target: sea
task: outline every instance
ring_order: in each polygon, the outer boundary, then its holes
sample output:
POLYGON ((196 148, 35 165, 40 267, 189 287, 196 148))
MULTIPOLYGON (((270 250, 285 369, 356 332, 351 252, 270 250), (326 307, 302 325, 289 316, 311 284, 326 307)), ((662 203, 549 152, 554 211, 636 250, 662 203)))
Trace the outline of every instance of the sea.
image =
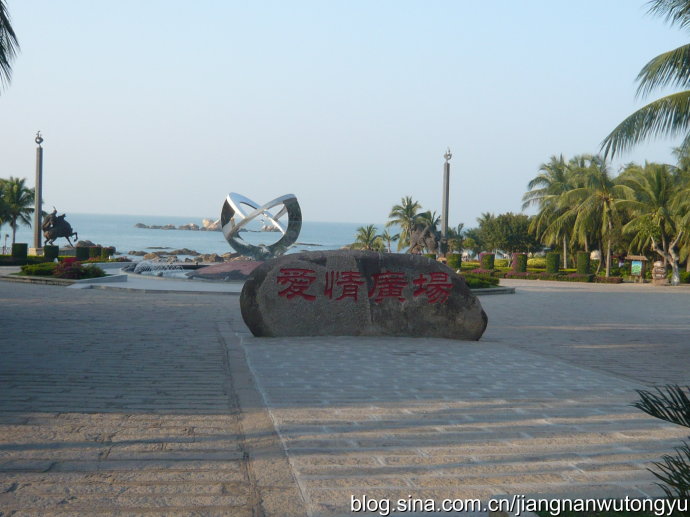
MULTIPOLYGON (((212 253, 222 254, 233 251, 220 231, 169 230, 141 228, 134 227, 138 222, 147 225, 173 225, 177 227, 191 223, 202 226, 202 217, 115 215, 67 213, 66 219, 78 234, 79 240, 89 240, 98 245, 115 247, 117 252, 126 255, 133 251, 142 251, 173 250, 187 248, 203 254, 212 253)), ((288 251, 291 252, 339 249, 354 242, 357 228, 366 225, 362 223, 332 222, 315 222, 303 221, 302 228, 296 244, 288 251)), ((248 231, 240 234, 243 240, 253 244, 271 244, 279 239, 281 234, 277 232, 248 231)), ((19 225, 17 231, 16 242, 25 242, 33 247, 33 230, 29 227, 19 225)), ((11 241, 11 229, 7 223, 0 227, 0 244, 10 247, 11 241)), ((56 241, 61 247, 67 245, 66 239, 61 238, 56 241)), ((381 232, 385 227, 381 224, 376 226, 381 232)))

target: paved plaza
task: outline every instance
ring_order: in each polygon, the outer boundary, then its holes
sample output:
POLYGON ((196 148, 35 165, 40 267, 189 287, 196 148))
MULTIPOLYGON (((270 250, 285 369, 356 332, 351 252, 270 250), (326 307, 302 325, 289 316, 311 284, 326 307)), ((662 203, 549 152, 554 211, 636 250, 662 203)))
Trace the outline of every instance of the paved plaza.
POLYGON ((648 467, 688 436, 688 429, 660 422, 632 407, 638 389, 662 383, 690 384, 689 319, 690 288, 507 281, 517 294, 480 297, 490 322, 481 342, 434 339, 327 337, 254 339, 241 320, 237 294, 65 288, 0 282, 2 333, 0 337, 0 515, 349 516, 352 497, 389 500, 416 498, 500 498, 514 495, 640 497, 661 495, 648 467))

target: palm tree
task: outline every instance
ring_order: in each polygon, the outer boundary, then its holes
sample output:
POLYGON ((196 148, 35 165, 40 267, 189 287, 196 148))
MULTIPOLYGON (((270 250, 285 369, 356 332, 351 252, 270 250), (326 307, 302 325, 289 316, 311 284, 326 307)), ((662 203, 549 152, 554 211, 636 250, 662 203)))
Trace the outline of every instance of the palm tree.
POLYGON ((438 227, 440 223, 440 216, 435 213, 437 212, 426 211, 419 214, 416 219, 416 223, 426 226, 428 226, 431 231, 434 232, 438 231, 438 227))
POLYGON ((421 206, 417 201, 413 201, 410 195, 402 198, 401 203, 393 206, 389 215, 389 220, 385 227, 390 227, 395 225, 400 228, 400 236, 397 249, 399 250, 410 245, 410 234, 416 222, 417 216, 421 206))
POLYGON ((464 223, 460 223, 456 228, 449 227, 447 233, 448 245, 449 251, 461 252, 463 247, 464 231, 464 223))
MULTIPOLYGON (((682 147, 690 146, 690 90, 685 90, 655 100, 635 112, 618 125, 602 142, 603 156, 613 156, 618 152, 628 149, 650 136, 674 136, 681 133, 684 138, 682 147)), ((667 86, 686 87, 690 86, 690 43, 664 53, 654 58, 643 67, 636 79, 638 83, 637 96, 646 96, 653 91, 667 86)), ((690 26, 690 0, 651 0, 649 12, 664 17, 671 25, 677 24, 682 28, 690 26)))
POLYGON ((523 210, 532 205, 539 206, 539 212, 532 220, 530 224, 530 231, 541 241, 548 245, 556 244, 562 241, 563 247, 563 267, 567 268, 568 241, 572 234, 572 229, 574 222, 574 216, 567 218, 560 217, 569 209, 562 201, 562 196, 576 186, 572 167, 577 167, 579 158, 577 156, 567 164, 562 154, 558 156, 551 156, 549 162, 541 165, 539 171, 541 172, 528 183, 528 192, 523 195, 523 210))
POLYGON ((606 248, 606 277, 610 276, 611 262, 611 252, 616 236, 622 225, 620 201, 631 198, 632 192, 629 186, 616 183, 610 173, 604 159, 599 156, 589 156, 585 159, 589 162, 587 167, 578 169, 575 173, 578 186, 563 194, 562 203, 569 208, 558 219, 571 220, 574 216, 573 234, 580 239, 595 228, 600 243, 605 244, 606 248))
POLYGON ((386 247, 389 254, 391 251, 391 243, 396 241, 400 238, 400 234, 395 234, 393 235, 386 229, 379 237, 382 241, 386 243, 386 247))
POLYGON ((10 22, 10 18, 4 0, 0 0, 0 86, 9 83, 11 76, 11 65, 19 48, 18 40, 10 22))
POLYGON ((25 186, 25 179, 11 177, 3 181, 2 190, 2 196, 5 206, 6 221, 9 222, 12 228, 12 243, 15 243, 17 224, 20 223, 31 226, 31 216, 34 211, 33 205, 34 201, 34 190, 25 186))
POLYGON ((381 239, 377 234, 377 230, 375 225, 369 225, 357 228, 356 241, 350 246, 354 249, 358 249, 372 251, 382 251, 383 245, 381 239))
POLYGON ((647 163, 644 167, 634 166, 627 169, 620 177, 620 181, 631 188, 634 193, 634 197, 619 204, 630 211, 631 218, 622 231, 636 235, 631 243, 641 249, 648 246, 662 257, 665 263, 672 266, 672 285, 678 285, 680 281, 678 264, 680 258, 676 247, 688 229, 690 220, 687 207, 688 186, 679 170, 666 164, 647 163))

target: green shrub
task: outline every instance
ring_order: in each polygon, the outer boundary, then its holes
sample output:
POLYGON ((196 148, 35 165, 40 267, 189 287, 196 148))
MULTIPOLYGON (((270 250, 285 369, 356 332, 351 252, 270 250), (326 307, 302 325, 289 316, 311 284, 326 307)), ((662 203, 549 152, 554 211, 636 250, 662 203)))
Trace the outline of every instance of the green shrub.
POLYGON ((527 255, 523 253, 515 253, 512 258, 512 271, 521 273, 526 272, 527 268, 527 261, 528 263, 527 255))
POLYGON ((590 253, 583 251, 578 251, 576 257, 577 273, 583 275, 590 273, 590 253))
POLYGON ((80 246, 75 248, 76 257, 77 261, 85 261, 89 259, 90 257, 90 247, 80 246))
POLYGON ((495 259, 494 263, 494 267, 497 268, 509 268, 510 266, 510 261, 507 259, 495 259))
POLYGON ((466 262, 462 262, 461 270, 467 270, 469 271, 474 269, 478 269, 480 265, 479 262, 475 261, 468 261, 466 262))
POLYGON ((436 254, 434 253, 425 253, 424 256, 432 260, 436 260, 436 254))
POLYGON ((535 258, 529 258, 527 261, 527 266, 530 268, 535 268, 542 269, 546 268, 546 259, 543 257, 539 257, 535 258))
POLYGON ((52 262, 58 257, 59 253, 59 246, 55 245, 45 245, 43 249, 45 254, 43 254, 44 258, 47 262, 52 262))
POLYGON ((447 266, 455 271, 460 270, 462 266, 462 255, 458 253, 451 253, 446 256, 447 262, 447 266))
POLYGON ((480 255, 480 268, 486 270, 493 270, 495 266, 495 254, 491 253, 484 253, 480 255))
POLYGON ((28 255, 28 243, 12 243, 12 250, 11 255, 13 259, 18 260, 26 260, 28 255))
POLYGON ((551 252, 546 255, 546 272, 552 274, 558 273, 559 269, 560 258, 560 254, 555 252, 551 252))
POLYGON ((100 246, 93 246, 88 248, 89 250, 89 258, 93 258, 100 259, 101 257, 102 251, 102 247, 100 246))
POLYGON ((21 270, 22 274, 30 276, 52 276, 56 269, 57 264, 52 262, 45 262, 37 264, 28 264, 21 266, 21 270))
POLYGON ((463 273, 462 276, 467 284, 469 288, 486 288, 496 286, 499 284, 499 279, 491 276, 480 274, 467 273, 463 273))
POLYGON ((109 246, 105 247, 103 247, 101 251, 101 259, 105 260, 109 260, 115 253, 116 251, 115 247, 109 246))
POLYGON ((679 273, 681 283, 690 283, 690 271, 684 271, 679 273))

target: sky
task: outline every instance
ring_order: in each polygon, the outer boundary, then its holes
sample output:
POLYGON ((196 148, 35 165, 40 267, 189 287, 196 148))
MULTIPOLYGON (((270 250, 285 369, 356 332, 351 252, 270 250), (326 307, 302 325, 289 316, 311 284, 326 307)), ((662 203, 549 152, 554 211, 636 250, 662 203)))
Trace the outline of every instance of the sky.
MULTIPOLYGON (((686 33, 647 13, 646 0, 539 0, 478 2, 467 0, 283 0, 279 1, 243 0, 118 0, 5 0, 22 49, 16 60, 11 84, 0 91, 0 177, 24 177, 34 186, 36 130, 44 136, 43 208, 69 213, 160 215, 218 218, 226 193, 237 192, 261 204, 288 193, 296 194, 305 220, 384 224, 393 205, 409 194, 426 209, 441 213, 443 154, 452 149, 449 224, 474 226, 481 213, 519 212, 527 184, 551 156, 598 152, 605 136, 630 113, 667 91, 642 100, 635 97, 637 73, 650 58, 687 42, 686 33)), ((672 150, 681 140, 665 139, 641 145, 610 163, 614 173, 625 163, 651 161, 674 163, 672 150)))

